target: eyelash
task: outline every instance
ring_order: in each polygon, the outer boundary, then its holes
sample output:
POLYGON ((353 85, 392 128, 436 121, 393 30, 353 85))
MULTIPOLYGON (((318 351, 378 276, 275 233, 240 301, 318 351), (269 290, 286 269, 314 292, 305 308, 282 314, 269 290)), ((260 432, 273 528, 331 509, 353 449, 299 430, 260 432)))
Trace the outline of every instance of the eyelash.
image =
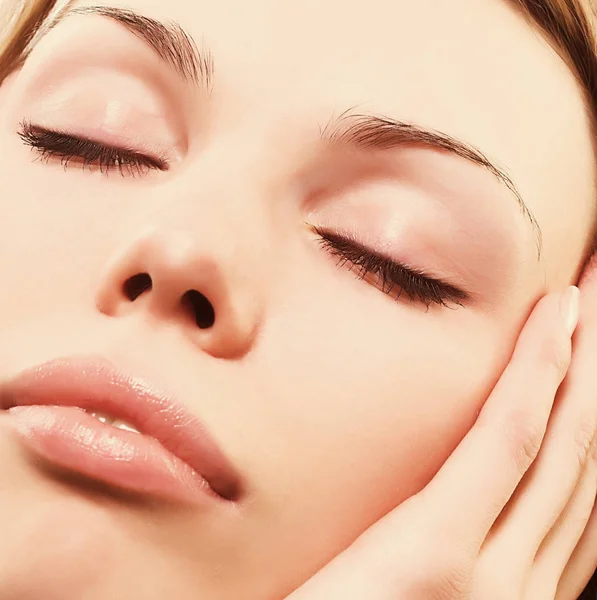
POLYGON ((397 301, 404 292, 411 302, 422 303, 429 311, 430 305, 437 305, 449 307, 449 302, 464 307, 463 302, 469 300, 468 294, 450 284, 429 276, 422 271, 412 268, 391 260, 367 249, 355 240, 325 229, 311 226, 313 230, 319 237, 319 242, 323 249, 333 256, 339 259, 338 266, 342 267, 348 263, 351 270, 357 267, 357 278, 363 279, 371 274, 377 278, 379 288, 383 293, 394 296, 397 301))
POLYGON ((169 167, 166 161, 141 154, 132 150, 114 147, 94 141, 88 138, 79 137, 33 125, 27 121, 20 124, 19 136, 25 144, 40 154, 42 160, 48 161, 53 158, 59 158, 65 170, 75 158, 82 162, 82 168, 89 167, 98 167, 101 173, 107 174, 111 171, 118 170, 122 176, 146 175, 151 170, 167 171, 169 167))
MULTIPOLYGON (((329 253, 339 259, 338 266, 343 266, 350 262, 351 268, 358 268, 357 277, 362 280, 369 275, 376 275, 380 283, 379 287, 384 294, 392 295, 398 287, 397 299, 405 292, 411 301, 423 303, 428 309, 433 304, 448 307, 448 301, 463 307, 462 302, 468 300, 468 295, 452 285, 427 275, 423 272, 393 261, 367 249, 355 240, 321 228, 312 226, 313 231, 318 235, 321 246, 329 253)), ((128 149, 117 148, 87 139, 43 128, 23 121, 19 135, 22 141, 40 154, 42 159, 60 158, 65 170, 74 158, 83 160, 83 166, 98 167, 101 172, 106 174, 116 169, 124 176, 144 175, 151 170, 167 171, 169 167, 165 160, 153 158, 128 149)))

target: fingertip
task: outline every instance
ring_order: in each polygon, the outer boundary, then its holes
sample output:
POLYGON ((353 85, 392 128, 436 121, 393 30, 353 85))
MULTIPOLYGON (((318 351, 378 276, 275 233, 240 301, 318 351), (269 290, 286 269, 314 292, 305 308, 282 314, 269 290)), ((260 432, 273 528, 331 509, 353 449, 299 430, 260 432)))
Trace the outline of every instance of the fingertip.
POLYGON ((559 306, 560 310, 560 315, 563 321, 566 330, 569 336, 572 336, 577 326, 579 317, 579 307, 580 291, 578 287, 574 286, 570 286, 561 294, 559 306))
POLYGON ((571 352, 571 337, 578 323, 579 304, 578 299, 578 288, 571 286, 564 291, 548 293, 539 300, 530 315, 518 339, 511 362, 512 368, 517 369, 514 365, 521 365, 526 374, 532 363, 542 371, 547 365, 551 369, 555 368, 559 382, 563 378, 570 364, 571 352))

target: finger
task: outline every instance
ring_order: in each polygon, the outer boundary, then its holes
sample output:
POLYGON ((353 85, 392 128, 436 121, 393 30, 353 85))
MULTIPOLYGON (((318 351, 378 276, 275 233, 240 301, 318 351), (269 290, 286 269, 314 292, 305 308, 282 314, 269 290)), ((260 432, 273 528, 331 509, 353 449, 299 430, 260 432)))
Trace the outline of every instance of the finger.
POLYGON ((550 294, 540 300, 528 320, 519 338, 511 360, 483 408, 477 421, 431 482, 417 495, 426 518, 419 526, 434 532, 439 542, 465 545, 465 551, 478 551, 489 530, 537 455, 546 429, 549 416, 557 390, 567 370, 570 359, 570 336, 578 318, 578 288, 570 288, 563 294, 550 294))
MULTIPOLYGON (((593 460, 589 460, 569 502, 538 550, 532 569, 532 576, 535 594, 529 594, 529 598, 555 597, 562 576, 588 524, 595 505, 595 500, 597 492, 597 463, 593 460), (537 594, 543 590, 543 596, 537 594), (549 591, 549 596, 544 592, 549 591)), ((575 583, 580 586, 589 579, 595 567, 592 567, 579 584, 579 578, 575 583)), ((593 539, 592 543, 593 547, 597 546, 597 540, 593 539)), ((578 594, 570 597, 576 598, 578 594)), ((582 587, 577 591, 580 593, 582 587)))
MULTIPOLYGON (((570 557, 560 578, 556 600, 574 600, 578 597, 597 568, 597 507, 595 496, 593 510, 579 540, 570 557)), ((597 465, 597 444, 596 453, 593 459, 597 465)))
POLYGON ((583 473, 597 429, 597 394, 594 390, 594 358, 597 353, 597 276, 586 281, 581 293, 581 305, 579 326, 575 334, 573 360, 565 380, 558 392, 541 451, 492 529, 489 540, 492 556, 504 562, 508 556, 520 565, 530 566, 539 548, 565 509, 583 473))

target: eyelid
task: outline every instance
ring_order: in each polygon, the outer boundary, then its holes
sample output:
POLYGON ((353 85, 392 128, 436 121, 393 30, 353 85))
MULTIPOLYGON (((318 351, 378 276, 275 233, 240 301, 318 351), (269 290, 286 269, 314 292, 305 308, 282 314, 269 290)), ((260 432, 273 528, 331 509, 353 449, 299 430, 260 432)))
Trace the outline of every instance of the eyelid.
POLYGON ((180 116, 180 106, 173 110, 163 98, 163 94, 142 75, 136 77, 121 74, 108 64, 98 72, 81 64, 79 73, 69 73, 58 80, 55 73, 44 83, 44 76, 33 78, 33 85, 25 83, 17 113, 18 117, 31 116, 37 125, 75 137, 89 139, 113 148, 121 148, 156 157, 165 153, 172 159, 168 162, 180 162, 188 150, 188 126, 180 116))
POLYGON ((448 302, 461 306, 472 299, 466 291, 436 277, 429 275, 420 269, 412 267, 382 255, 363 244, 352 234, 346 234, 337 232, 332 229, 317 227, 307 223, 308 227, 317 235, 322 246, 327 251, 333 256, 339 258, 339 267, 348 263, 359 269, 358 278, 366 280, 369 274, 375 275, 378 279, 376 287, 386 294, 391 296, 395 289, 400 289, 396 299, 400 298, 403 292, 407 294, 412 303, 424 303, 428 309, 433 304, 449 307, 448 302))
POLYGON ((38 152, 42 157, 53 158, 60 158, 65 168, 73 158, 81 159, 83 165, 98 166, 101 172, 105 169, 106 173, 117 168, 124 176, 123 169, 128 169, 132 175, 135 169, 141 174, 142 168, 166 171, 170 168, 167 160, 161 157, 157 158, 132 149, 109 145, 84 136, 79 136, 39 126, 23 121, 20 126, 19 136, 25 144, 38 152))
POLYGON ((58 137, 67 138, 81 142, 88 142, 107 149, 116 150, 127 154, 140 156, 149 158, 159 164, 165 171, 170 165, 170 161, 161 153, 154 153, 153 151, 136 148, 131 144, 124 142, 114 142, 100 139, 102 136, 95 137, 87 134, 83 134, 72 132, 62 128, 39 125, 35 124, 25 118, 19 125, 21 134, 27 137, 46 135, 50 135, 58 137))
POLYGON ((46 99, 51 98, 54 91, 59 92, 75 83, 80 76, 88 81, 81 82, 80 89, 88 92, 92 83, 97 91, 87 95, 92 99, 98 95, 113 95, 116 89, 123 99, 143 99, 143 105, 155 106, 162 119, 174 130, 176 140, 182 142, 180 146, 183 151, 187 141, 188 120, 192 115, 185 95, 188 91, 173 78, 162 62, 155 60, 155 55, 147 45, 116 22, 101 17, 95 18, 81 17, 61 21, 57 26, 43 36, 33 48, 24 65, 20 88, 23 100, 29 109, 43 109, 46 99), (111 77, 119 77, 120 81, 113 81, 111 77), (133 87, 133 93, 129 93, 129 85, 133 87))

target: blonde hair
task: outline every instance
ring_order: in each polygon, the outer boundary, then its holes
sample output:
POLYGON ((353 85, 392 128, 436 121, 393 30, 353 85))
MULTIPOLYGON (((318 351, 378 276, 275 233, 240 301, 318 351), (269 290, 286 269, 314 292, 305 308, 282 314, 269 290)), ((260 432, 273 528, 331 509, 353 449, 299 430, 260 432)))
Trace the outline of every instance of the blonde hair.
POLYGON ((70 0, 0 0, 0 83, 16 68, 20 65, 35 44, 37 38, 46 31, 70 2, 70 0))
MULTIPOLYGON (((597 19, 597 8, 596 0, 510 0, 511 4, 523 11, 543 32, 566 63, 576 75, 587 97, 593 115, 597 120, 597 43, 594 24, 597 19)), ((0 82, 22 63, 37 40, 50 28, 71 0, 0 0, 0 82)))

